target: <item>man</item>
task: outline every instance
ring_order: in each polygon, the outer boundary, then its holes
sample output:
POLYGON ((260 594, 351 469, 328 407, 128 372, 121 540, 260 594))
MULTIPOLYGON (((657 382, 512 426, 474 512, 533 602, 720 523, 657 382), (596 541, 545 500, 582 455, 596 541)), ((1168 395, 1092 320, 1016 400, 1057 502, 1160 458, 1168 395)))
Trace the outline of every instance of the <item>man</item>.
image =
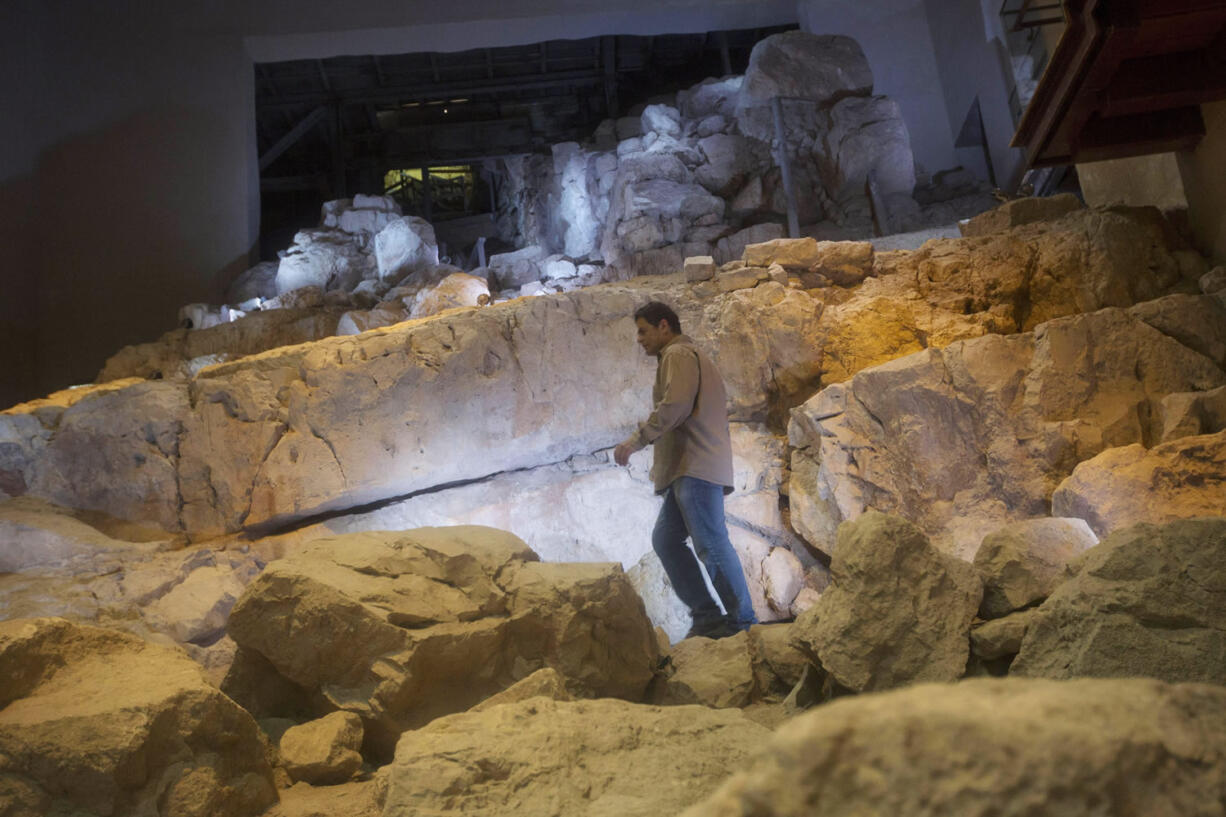
POLYGON ((678 596, 690 608, 694 624, 688 636, 724 637, 745 629, 756 622, 742 568, 728 535, 724 514, 724 495, 732 491, 733 473, 725 388, 716 366, 682 332, 677 314, 664 303, 652 302, 636 311, 637 340, 644 352, 659 359, 653 393, 654 408, 647 420, 613 451, 616 464, 626 466, 632 453, 653 444, 652 478, 656 492, 665 498, 652 535, 652 544, 678 596), (722 614, 708 590, 696 558, 684 542, 688 535, 728 615, 722 614))

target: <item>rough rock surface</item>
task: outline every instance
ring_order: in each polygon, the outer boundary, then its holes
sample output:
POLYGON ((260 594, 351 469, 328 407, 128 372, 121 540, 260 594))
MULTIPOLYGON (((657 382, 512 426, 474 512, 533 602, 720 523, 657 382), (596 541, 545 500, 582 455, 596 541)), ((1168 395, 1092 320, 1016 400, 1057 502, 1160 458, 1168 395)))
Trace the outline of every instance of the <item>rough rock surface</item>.
POLYGON ((1178 521, 1159 526, 1142 524, 1113 533, 1084 556, 1078 574, 1060 586, 1038 609, 1039 615, 1030 626, 1011 671, 1018 675, 1063 679, 1081 676, 1112 677, 1146 676, 1165 680, 1226 683, 1226 605, 1221 604, 1226 588, 1226 519, 1220 517, 1178 521))
POLYGON ((831 568, 834 583, 821 596, 807 628, 793 624, 793 637, 804 652, 819 656, 822 667, 847 688, 857 691, 878 691, 920 681, 954 681, 964 674, 969 652, 969 631, 982 597, 982 582, 971 565, 937 552, 918 528, 902 519, 870 511, 840 529, 831 568))
POLYGON ((395 280, 410 273, 439 266, 438 245, 432 225, 420 218, 412 216, 403 216, 392 221, 374 236, 374 252, 379 279, 395 280))
POLYGON ((133 377, 148 379, 168 379, 192 376, 204 366, 262 352, 273 348, 309 342, 336 334, 341 312, 335 309, 273 309, 250 313, 234 321, 203 329, 179 329, 166 333, 156 341, 124 347, 109 358, 96 379, 98 383, 133 377))
POLYGON ((986 619, 997 618, 1046 598, 1066 577, 1069 563, 1098 542, 1098 537, 1081 518, 1050 518, 1023 521, 1011 524, 986 536, 974 557, 974 564, 984 581, 984 595, 979 614, 986 619))
POLYGON ((1040 198, 1030 197, 1014 200, 972 218, 961 226, 962 235, 970 237, 980 236, 1035 222, 1053 220, 1084 207, 1081 201, 1073 194, 1062 194, 1054 196, 1040 198))
POLYGON ((294 780, 320 785, 343 783, 351 778, 362 766, 361 748, 363 736, 362 720, 355 713, 338 711, 316 720, 289 728, 281 737, 279 744, 280 761, 294 780))
POLYGON ((325 698, 332 707, 360 714, 376 747, 387 747, 396 734, 440 715, 462 710, 546 665, 558 669, 576 694, 640 699, 656 664, 656 641, 641 603, 617 566, 544 564, 514 535, 486 528, 459 527, 376 534, 355 534, 314 542, 293 555, 273 562, 249 588, 231 613, 228 632, 241 648, 261 654, 282 677, 325 698))
POLYGON ((71 508, 100 510, 120 518, 150 522, 198 537, 276 524, 523 468, 555 463, 614 445, 647 414, 653 361, 634 353, 632 311, 651 297, 664 297, 682 308, 685 330, 712 352, 728 383, 733 420, 764 420, 812 393, 820 352, 814 341, 820 306, 807 296, 773 282, 725 296, 694 302, 676 290, 606 286, 467 311, 356 336, 331 338, 211 367, 189 382, 156 381, 69 397, 72 403, 20 407, 0 414, 0 483, 71 508))
POLYGON ((1111 448, 1078 465, 1054 492, 1052 499, 1053 513, 1083 518, 1101 536, 1143 522, 1158 524, 1173 520, 1226 513, 1226 430, 1215 434, 1179 438, 1147 450, 1140 444, 1111 448))
POLYGON ((965 681, 956 685, 925 685, 892 693, 842 699, 787 722, 748 767, 738 772, 708 799, 683 812, 683 817, 834 817, 845 815, 889 814, 898 817, 983 817, 1035 815, 1074 817, 1098 813, 1220 816, 1226 773, 1226 689, 1205 685, 1170 685, 1148 680, 1057 682, 1009 679, 965 681))
POLYGON ((295 235, 293 245, 283 253, 276 273, 275 286, 278 295, 309 286, 315 286, 325 290, 351 290, 364 278, 373 276, 376 271, 374 260, 354 242, 349 234, 339 230, 313 229, 300 231, 295 235))
POLYGON ((187 817, 235 817, 259 814, 277 798, 257 725, 251 716, 207 682, 200 667, 180 653, 122 633, 74 624, 62 619, 18 619, 0 623, 0 793, 17 793, 4 812, 19 817, 54 814, 104 815, 170 813, 187 817))
MULTIPOLYGON (((1049 321, 1034 332, 1006 337, 992 335, 924 351, 857 373, 849 382, 830 386, 793 413, 788 435, 794 448, 790 492, 792 519, 799 533, 821 550, 830 548, 837 524, 872 508, 912 518, 943 549, 969 558, 984 536, 1009 521, 1047 515, 1052 492, 1077 464, 1108 448, 1157 438, 1160 428, 1158 405, 1168 394, 1209 390, 1226 384, 1226 371, 1213 361, 1119 308, 1049 321)), ((1079 515, 1057 509, 1059 516, 1079 515)))
POLYGON ((444 278, 437 284, 431 287, 423 287, 414 298, 409 314, 413 318, 426 317, 437 314, 447 309, 476 306, 489 302, 490 294, 486 281, 479 277, 461 272, 456 272, 444 278))
POLYGON ((386 768, 387 792, 384 817, 432 817, 436 815, 499 815, 503 817, 537 817, 548 814, 576 814, 642 817, 675 813, 708 795, 729 772, 765 743, 770 731, 746 719, 739 711, 694 707, 651 707, 610 700, 563 702, 534 698, 522 702, 442 718, 400 738, 393 763, 386 768))
POLYGON ((973 627, 971 631, 971 649, 973 654, 983 660, 990 661, 1016 655, 1020 649, 1027 630, 1040 614, 1037 608, 1030 608, 984 622, 973 627))

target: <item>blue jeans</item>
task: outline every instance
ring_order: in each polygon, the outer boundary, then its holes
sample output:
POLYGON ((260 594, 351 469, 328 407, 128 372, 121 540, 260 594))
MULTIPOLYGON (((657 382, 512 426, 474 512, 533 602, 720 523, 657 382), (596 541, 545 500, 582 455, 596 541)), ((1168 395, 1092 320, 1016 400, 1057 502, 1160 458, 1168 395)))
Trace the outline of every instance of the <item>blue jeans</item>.
POLYGON ((728 615, 728 620, 740 629, 746 629, 756 621, 742 567, 729 538, 725 521, 723 486, 696 478, 683 476, 675 480, 664 493, 664 503, 653 530, 652 544, 678 597, 690 608, 695 625, 707 625, 724 617, 710 594, 694 552, 698 555, 728 615), (693 541, 694 553, 686 545, 687 536, 693 541))

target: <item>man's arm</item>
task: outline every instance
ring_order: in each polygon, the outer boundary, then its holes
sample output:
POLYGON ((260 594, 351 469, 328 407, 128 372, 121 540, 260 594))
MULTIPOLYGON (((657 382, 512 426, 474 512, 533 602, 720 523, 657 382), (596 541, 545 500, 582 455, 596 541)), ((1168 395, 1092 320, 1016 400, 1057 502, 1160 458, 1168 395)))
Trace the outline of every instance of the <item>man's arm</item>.
POLYGON ((653 443, 662 435, 680 425, 692 413, 699 386, 699 367, 697 357, 690 349, 667 350, 660 359, 661 374, 664 384, 663 394, 650 415, 635 432, 615 448, 614 459, 618 465, 626 465, 631 454, 653 443))

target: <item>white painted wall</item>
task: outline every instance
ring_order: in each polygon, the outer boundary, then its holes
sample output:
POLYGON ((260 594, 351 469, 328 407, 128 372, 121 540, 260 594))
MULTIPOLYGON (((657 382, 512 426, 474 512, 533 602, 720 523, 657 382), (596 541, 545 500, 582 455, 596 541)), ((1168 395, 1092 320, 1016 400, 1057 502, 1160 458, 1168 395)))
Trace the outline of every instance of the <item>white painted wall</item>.
MULTIPOLYGON (((924 0, 950 131, 956 138, 975 98, 979 98, 997 182, 1003 188, 1011 188, 1019 179, 1025 159, 1021 150, 1008 147, 1015 129, 1008 104, 1011 85, 1009 60, 1003 41, 992 33, 1001 29, 989 16, 990 0, 924 0)), ((958 162, 986 179, 986 168, 980 149, 957 149, 958 162)))
POLYGON ((931 173, 956 166, 958 162, 953 149, 954 136, 951 132, 926 11, 923 0, 800 0, 798 6, 801 28, 815 34, 839 34, 852 37, 860 43, 874 74, 874 92, 891 97, 898 103, 911 138, 912 149, 918 163, 931 173))

